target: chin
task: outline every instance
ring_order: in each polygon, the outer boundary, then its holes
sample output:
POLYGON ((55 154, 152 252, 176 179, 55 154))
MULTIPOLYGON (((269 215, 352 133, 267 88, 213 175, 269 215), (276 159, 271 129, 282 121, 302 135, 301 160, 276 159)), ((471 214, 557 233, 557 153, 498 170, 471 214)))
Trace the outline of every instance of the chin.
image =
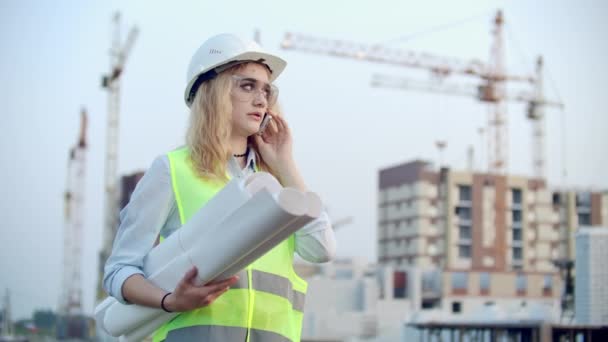
POLYGON ((255 124, 249 123, 250 124, 240 125, 232 128, 240 135, 246 136, 248 137, 258 132, 259 130, 260 125, 259 124, 255 124))
POLYGON ((256 134, 259 130, 260 125, 256 125, 256 126, 247 127, 245 130, 247 131, 249 137, 250 136, 256 134))

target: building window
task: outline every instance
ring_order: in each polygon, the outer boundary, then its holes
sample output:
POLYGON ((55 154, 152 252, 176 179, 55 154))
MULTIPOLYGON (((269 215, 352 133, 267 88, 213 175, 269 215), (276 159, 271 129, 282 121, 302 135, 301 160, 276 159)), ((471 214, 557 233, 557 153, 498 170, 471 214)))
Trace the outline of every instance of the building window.
POLYGON ((456 302, 452 302, 452 313, 461 313, 462 311, 462 303, 458 301, 454 301, 456 302))
POLYGON ((480 289, 481 294, 488 294, 490 289, 490 273, 486 272, 481 272, 483 273, 479 273, 480 289))
POLYGON ((511 219, 512 223, 511 229, 512 235, 512 264, 513 269, 521 269, 523 265, 523 255, 522 242, 523 238, 522 223, 522 193, 521 189, 511 189, 512 201, 511 219))
POLYGON ((459 207, 459 206, 455 208, 455 213, 458 217, 460 220, 469 221, 471 220, 471 208, 465 207, 459 207))
POLYGON ((588 208, 586 207, 591 207, 591 193, 587 192, 576 193, 576 206, 579 207, 583 207, 588 208))
POLYGON ((514 206, 521 206, 522 202, 522 191, 519 189, 512 189, 511 194, 512 192, 512 202, 514 206))
POLYGON ((434 270, 430 270, 428 271, 423 271, 422 276, 422 292, 426 294, 433 294, 438 296, 441 292, 441 276, 439 272, 434 270))
POLYGON ((433 298, 431 299, 426 299, 424 297, 421 303, 421 308, 424 309, 433 309, 438 308, 440 303, 439 300, 433 298))
POLYGON ((555 205, 559 205, 561 202, 561 197, 559 193, 553 193, 552 198, 552 203, 555 205))
POLYGON ((407 275, 405 272, 399 271, 395 271, 393 274, 393 297, 396 298, 406 298, 407 294, 407 275))
POLYGON ((522 240, 522 229, 515 228, 512 230, 513 234, 513 241, 516 241, 521 242, 522 240))
POLYGON ((464 202, 469 202, 473 199, 472 198, 471 186, 465 185, 460 185, 458 186, 459 192, 459 201, 464 202))
POLYGON ((512 213, 512 220, 513 224, 517 224, 517 223, 521 224, 522 220, 522 215, 521 210, 513 210, 512 213))
POLYGON ((587 213, 581 214, 580 212, 578 215, 578 222, 579 226, 580 226, 587 225, 585 226, 591 225, 591 215, 587 213))
POLYGON ((551 275, 545 275, 544 278, 543 284, 543 288, 546 288, 551 289, 553 285, 553 276, 551 275))
POLYGON ((471 246, 469 245, 459 245, 458 248, 458 253, 460 258, 470 258, 471 256, 471 246))
POLYGON ((522 260, 523 255, 522 248, 523 247, 513 247, 513 259, 516 260, 522 260))
POLYGON ((527 280, 525 274, 521 273, 518 273, 516 277, 516 289, 518 294, 525 294, 527 287, 527 280))
POLYGON ((553 276, 551 275, 545 275, 543 281, 543 294, 546 295, 550 295, 552 294, 553 282, 553 276))
POLYGON ((461 240, 470 240, 471 238, 471 226, 467 225, 460 225, 459 228, 459 236, 461 240))
POLYGON ((454 293, 466 293, 466 291, 468 287, 468 273, 464 272, 455 272, 451 273, 451 283, 452 289, 454 293))

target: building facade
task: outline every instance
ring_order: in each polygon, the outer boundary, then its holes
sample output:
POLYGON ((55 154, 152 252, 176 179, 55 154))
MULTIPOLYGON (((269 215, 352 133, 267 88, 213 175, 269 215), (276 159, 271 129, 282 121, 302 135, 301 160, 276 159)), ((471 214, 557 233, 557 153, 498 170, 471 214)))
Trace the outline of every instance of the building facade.
POLYGON ((577 271, 575 290, 575 317, 578 324, 601 325, 608 325, 608 283, 608 267, 606 263, 608 260, 608 227, 589 226, 578 230, 576 234, 576 255, 575 268, 577 271))
POLYGON ((553 261, 560 259, 574 259, 575 250, 573 236, 580 223, 602 224, 608 216, 608 196, 604 193, 564 191, 552 192, 543 180, 509 175, 498 175, 454 170, 443 168, 437 171, 424 161, 413 161, 407 163, 379 170, 377 246, 379 264, 401 267, 413 267, 422 270, 422 299, 420 305, 424 308, 443 307, 455 313, 466 311, 466 306, 476 297, 480 303, 491 300, 504 299, 524 300, 531 299, 543 299, 550 303, 560 303, 561 279, 553 261))

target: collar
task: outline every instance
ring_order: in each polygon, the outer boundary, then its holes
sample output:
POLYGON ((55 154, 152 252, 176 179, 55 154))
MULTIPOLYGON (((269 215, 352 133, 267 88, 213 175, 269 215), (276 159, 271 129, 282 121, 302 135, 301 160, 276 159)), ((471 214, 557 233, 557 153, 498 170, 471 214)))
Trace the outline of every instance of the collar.
POLYGON ((255 170, 256 164, 256 155, 254 150, 253 147, 250 146, 249 150, 248 148, 248 152, 246 164, 246 168, 250 168, 251 170, 255 170))
POLYGON ((249 148, 245 166, 242 170, 239 165, 238 160, 233 156, 231 156, 228 162, 228 170, 232 176, 241 177, 251 172, 255 172, 256 164, 256 160, 255 153, 253 148, 249 148))

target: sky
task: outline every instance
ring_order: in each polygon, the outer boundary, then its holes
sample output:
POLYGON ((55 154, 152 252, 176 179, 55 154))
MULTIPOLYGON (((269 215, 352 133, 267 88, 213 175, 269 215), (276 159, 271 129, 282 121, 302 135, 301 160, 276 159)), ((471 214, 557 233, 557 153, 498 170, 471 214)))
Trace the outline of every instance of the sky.
MULTIPOLYGON (((182 99, 186 71, 191 55, 207 37, 225 31, 251 37, 258 28, 264 47, 288 60, 288 66, 276 83, 280 89, 279 99, 294 135, 294 155, 308 186, 322 197, 333 219, 353 216, 353 222, 337 230, 338 256, 375 261, 377 170, 418 158, 438 163, 437 140, 448 141, 441 161, 456 170, 467 167, 467 147, 474 145, 476 170, 482 170, 488 158, 477 129, 486 125, 488 108, 472 98, 431 93, 370 87, 371 75, 378 73, 411 79, 430 80, 428 72, 280 49, 284 32, 299 32, 326 38, 340 39, 459 58, 487 60, 490 54, 492 19, 497 9, 503 9, 506 22, 506 66, 511 73, 532 73, 536 56, 545 56, 545 91, 548 98, 563 101, 566 110, 546 109, 546 145, 547 175, 550 186, 583 189, 607 189, 608 116, 605 108, 608 46, 607 2, 590 0, 490 1, 278 1, 94 1, 0 1, 0 76, 0 100, 3 105, 0 141, 2 192, 0 199, 3 246, 0 250, 0 290, 10 289, 13 314, 16 318, 29 317, 34 309, 57 308, 62 273, 63 205, 69 149, 76 143, 81 106, 89 113, 82 270, 84 311, 92 313, 97 279, 97 254, 101 247, 107 94, 100 86, 101 76, 108 72, 112 13, 122 12, 123 39, 134 24, 141 30, 123 74, 119 142, 119 174, 127 174, 146 169, 154 158, 182 144, 188 115, 182 99)), ((508 104, 509 173, 532 175, 531 128, 522 103, 508 104)), ((450 77, 445 83, 474 84, 474 79, 450 77)))

